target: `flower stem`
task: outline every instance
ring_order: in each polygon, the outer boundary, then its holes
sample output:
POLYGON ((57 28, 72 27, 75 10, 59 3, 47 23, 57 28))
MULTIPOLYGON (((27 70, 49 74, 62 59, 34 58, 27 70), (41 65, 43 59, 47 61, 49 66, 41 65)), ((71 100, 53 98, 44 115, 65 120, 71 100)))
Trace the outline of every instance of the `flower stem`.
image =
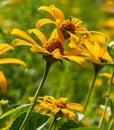
POLYGON ((40 91, 42 88, 45 81, 50 68, 52 64, 51 62, 46 62, 46 67, 44 73, 44 74, 40 83, 33 98, 32 104, 31 105, 28 110, 26 115, 19 129, 20 130, 24 130, 25 127, 29 119, 31 113, 36 102, 37 98, 39 95, 40 91))
POLYGON ((114 123, 114 117, 111 121, 111 122, 107 130, 111 130, 112 127, 114 123))
POLYGON ((103 123, 103 121, 107 108, 110 98, 111 91, 113 82, 114 72, 114 68, 113 66, 113 70, 110 84, 108 88, 108 91, 105 103, 105 107, 100 121, 98 127, 99 128, 101 128, 103 123))
MULTIPOLYGON (((50 125, 50 126, 48 130, 53 130, 54 125, 55 123, 56 125, 56 121, 57 117, 55 115, 54 119, 53 119, 51 124, 50 125)), ((55 127, 54 129, 55 130, 55 127)))
POLYGON ((92 93, 94 86, 95 82, 98 72, 96 68, 95 67, 95 71, 92 83, 90 88, 88 92, 86 100, 85 99, 84 110, 86 111, 88 103, 92 93))

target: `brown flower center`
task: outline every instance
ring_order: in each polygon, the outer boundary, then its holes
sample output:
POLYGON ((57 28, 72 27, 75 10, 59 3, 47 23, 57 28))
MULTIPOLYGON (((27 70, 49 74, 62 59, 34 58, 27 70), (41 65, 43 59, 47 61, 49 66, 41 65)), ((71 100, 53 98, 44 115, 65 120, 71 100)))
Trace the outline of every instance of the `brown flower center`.
POLYGON ((60 40, 58 39, 51 39, 45 44, 44 49, 45 47, 47 51, 52 52, 56 49, 58 48, 63 55, 64 48, 60 40))
POLYGON ((66 108, 66 103, 62 101, 58 100, 59 101, 56 101, 55 105, 59 108, 66 108))
POLYGON ((65 39, 66 39, 70 38, 70 34, 66 31, 68 31, 74 34, 76 29, 76 28, 72 21, 68 21, 64 23, 63 23, 61 27, 61 31, 62 31, 65 39))

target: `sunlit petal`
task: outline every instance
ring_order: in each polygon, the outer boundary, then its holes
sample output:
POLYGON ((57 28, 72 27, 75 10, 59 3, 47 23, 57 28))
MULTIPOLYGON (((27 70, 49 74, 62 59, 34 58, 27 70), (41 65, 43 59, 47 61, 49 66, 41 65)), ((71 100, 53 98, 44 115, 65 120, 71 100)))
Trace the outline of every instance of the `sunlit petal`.
POLYGON ((28 41, 34 45, 37 45, 37 43, 25 32, 19 29, 16 28, 12 30, 11 34, 16 35, 22 38, 23 38, 28 41))
POLYGON ((52 15, 55 19, 59 19, 64 20, 64 16, 61 10, 60 10, 53 5, 48 6, 50 7, 44 6, 39 7, 38 11, 39 10, 43 10, 47 12, 52 15))
POLYGON ((10 64, 8 63, 12 64, 11 63, 23 65, 23 66, 27 67, 28 66, 24 63, 26 62, 23 62, 23 61, 16 58, 2 58, 4 59, 0 59, 0 64, 10 64))
POLYGON ((36 22, 36 27, 39 28, 46 24, 55 24, 55 22, 49 19, 41 19, 36 22))
POLYGON ((4 43, 0 43, 0 55, 8 51, 9 50, 13 50, 14 49, 11 45, 4 43))
POLYGON ((31 43, 24 40, 18 39, 13 40, 11 43, 13 46, 25 45, 26 46, 33 46, 33 44, 31 44, 31 43))
POLYGON ((31 29, 30 28, 29 33, 34 33, 44 46, 45 43, 46 44, 47 41, 45 35, 37 29, 31 29))
POLYGON ((51 53, 47 51, 47 50, 42 47, 38 46, 34 46, 29 49, 33 52, 37 52, 41 53, 48 54, 50 55, 51 53))
POLYGON ((4 74, 0 71, 0 84, 1 90, 2 92, 6 92, 7 88, 7 80, 4 74))
POLYGON ((67 108, 76 110, 77 111, 84 112, 84 108, 81 104, 75 103, 69 103, 68 105, 67 103, 67 108))
POLYGON ((63 57, 73 61, 83 66, 85 66, 85 59, 83 57, 79 56, 74 56, 67 55, 63 56, 63 57))

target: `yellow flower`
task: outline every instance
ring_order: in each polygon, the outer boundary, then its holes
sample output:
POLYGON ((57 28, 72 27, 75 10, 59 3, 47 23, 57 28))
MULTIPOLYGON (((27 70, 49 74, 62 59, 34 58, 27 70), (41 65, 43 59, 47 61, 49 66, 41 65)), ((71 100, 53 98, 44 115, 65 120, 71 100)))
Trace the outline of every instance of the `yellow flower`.
POLYGON ((113 14, 114 12, 114 0, 105 0, 102 7, 102 11, 106 13, 110 13, 113 14))
MULTIPOLYGON (((26 66, 26 64, 22 61, 18 59, 14 58, 3 58, 1 59, 0 57, 0 64, 7 64, 11 63, 20 64, 24 66, 26 66)), ((2 92, 6 92, 7 88, 7 80, 5 76, 1 70, 0 73, 0 84, 1 90, 2 92)), ((5 43, 0 43, 0 55, 1 55, 8 51, 9 50, 13 50, 14 48, 12 46, 5 43)))
POLYGON ((70 36, 69 32, 77 35, 82 34, 87 34, 90 32, 85 28, 81 27, 82 25, 82 21, 76 18, 72 18, 65 20, 64 14, 63 14, 61 10, 57 8, 53 5, 48 6, 50 7, 45 6, 41 6, 38 10, 42 10, 47 11, 50 15, 51 13, 52 17, 56 20, 54 21, 50 19, 44 18, 46 19, 41 19, 37 21, 36 26, 38 28, 46 24, 51 24, 49 23, 57 25, 63 34, 65 39, 71 38, 70 37, 70 36))
MULTIPOLYGON (((77 121, 77 119, 76 115, 73 111, 73 110, 76 111, 84 113, 84 109, 82 105, 77 103, 69 103, 65 102, 69 99, 65 98, 61 97, 62 98, 56 99, 52 96, 46 96, 42 97, 39 97, 37 100, 38 104, 35 108, 36 111, 42 110, 46 110, 47 108, 48 112, 47 110, 46 115, 51 116, 55 116, 60 117, 64 116, 67 121, 70 117, 71 118, 75 121, 77 121)), ((32 98, 29 99, 32 100, 32 98)))
POLYGON ((113 60, 109 54, 105 45, 100 44, 98 40, 96 39, 95 41, 95 36, 93 39, 92 36, 89 40, 85 40, 84 43, 84 45, 80 47, 83 51, 85 51, 84 55, 88 57, 86 58, 96 64, 100 64, 104 62, 112 62, 113 60))
MULTIPOLYGON (((104 119, 107 123, 110 119, 110 110, 108 110, 109 106, 106 111, 104 118, 104 119)), ((104 108, 101 107, 97 109, 96 113, 98 117, 101 117, 103 113, 104 109, 104 108)))
POLYGON ((41 47, 30 35, 29 35, 23 31, 19 29, 13 29, 12 34, 19 36, 22 38, 24 38, 22 39, 14 39, 12 42, 12 44, 13 46, 24 45, 32 47, 29 49, 33 52, 38 52, 44 55, 49 56, 50 56, 55 59, 61 59, 63 58, 71 60, 77 62, 79 64, 84 65, 85 61, 84 58, 78 55, 79 54, 82 52, 78 50, 74 50, 64 51, 64 39, 60 33, 58 36, 58 33, 55 29, 52 33, 49 39, 47 40, 44 34, 37 29, 31 29, 30 28, 29 33, 32 33, 41 41, 42 45, 41 47), (23 39, 24 39, 26 39, 24 40, 23 39))

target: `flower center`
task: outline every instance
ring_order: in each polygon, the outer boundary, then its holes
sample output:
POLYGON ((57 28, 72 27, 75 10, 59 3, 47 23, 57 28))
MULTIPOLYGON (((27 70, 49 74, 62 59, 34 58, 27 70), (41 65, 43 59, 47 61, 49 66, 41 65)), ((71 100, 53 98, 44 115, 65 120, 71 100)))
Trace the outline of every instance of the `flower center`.
POLYGON ((55 105, 59 108, 66 108, 66 103, 62 101, 58 100, 59 101, 56 101, 55 105))
POLYGON ((44 49, 45 47, 47 51, 52 52, 56 49, 58 48, 63 55, 63 53, 64 49, 62 44, 60 40, 58 39, 51 39, 45 44, 44 49))
POLYGON ((66 31, 68 31, 74 34, 76 29, 75 25, 71 22, 73 21, 68 21, 64 23, 63 23, 61 27, 61 31, 62 31, 65 39, 66 39, 70 38, 70 34, 66 31))

